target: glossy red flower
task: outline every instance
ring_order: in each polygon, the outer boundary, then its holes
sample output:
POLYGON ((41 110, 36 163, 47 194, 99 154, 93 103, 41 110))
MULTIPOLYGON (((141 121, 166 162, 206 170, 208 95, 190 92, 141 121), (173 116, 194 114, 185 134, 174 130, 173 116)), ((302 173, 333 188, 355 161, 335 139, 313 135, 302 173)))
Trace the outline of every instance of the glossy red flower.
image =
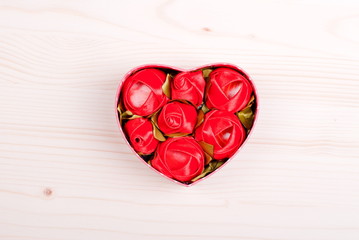
POLYGON ((133 113, 133 114, 143 116, 147 116, 157 111, 161 107, 169 100, 162 90, 162 86, 166 79, 166 75, 163 71, 156 69, 151 68, 147 69, 144 69, 137 72, 125 80, 122 90, 122 97, 125 108, 133 113))
POLYGON ((150 120, 149 119, 141 118, 136 118, 125 123, 124 128, 125 132, 128 137, 130 143, 136 152, 147 155, 148 154, 150 154, 154 152, 159 142, 158 140, 154 138, 153 131, 153 126, 150 120))
POLYGON ((195 126, 197 122, 197 112, 195 107, 189 104, 184 103, 176 101, 166 104, 162 109, 158 115, 157 124, 160 130, 166 135, 178 133, 183 133, 188 134, 192 133, 195 126))
POLYGON ((202 104, 203 100, 204 92, 206 83, 203 77, 202 71, 197 71, 193 72, 183 72, 176 75, 171 84, 171 99, 179 99, 186 100, 190 102, 197 107, 202 104))
POLYGON ((202 124, 196 129, 195 134, 195 139, 198 141, 203 141, 214 146, 214 153, 213 157, 217 160, 222 160, 230 157, 235 153, 246 137, 246 132, 239 120, 234 114, 226 111, 213 110, 205 114, 204 120, 202 124))
POLYGON ((210 73, 209 78, 209 84, 206 91, 206 95, 205 99, 207 108, 214 109, 224 110, 233 113, 242 110, 248 103, 250 99, 253 90, 251 85, 249 81, 243 75, 236 71, 228 68, 218 68, 210 73))
POLYGON ((184 182, 189 181, 200 174, 201 174, 204 168, 204 153, 200 145, 191 137, 180 137, 176 138, 170 138, 165 141, 160 143, 157 149, 155 156, 153 160, 151 160, 151 165, 156 169, 165 175, 171 178, 184 182))

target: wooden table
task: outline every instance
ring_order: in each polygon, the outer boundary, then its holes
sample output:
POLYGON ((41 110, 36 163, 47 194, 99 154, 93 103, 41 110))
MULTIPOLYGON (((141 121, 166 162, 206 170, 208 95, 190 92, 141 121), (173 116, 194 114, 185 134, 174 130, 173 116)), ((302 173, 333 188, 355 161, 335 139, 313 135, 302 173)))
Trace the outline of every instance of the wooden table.
POLYGON ((233 0, 213 1, 163 1, 37 0, 33 1, 3 0, 0 6, 0 239, 40 240, 99 239, 207 240, 230 239, 253 240, 359 240, 359 1, 261 1, 237 1, 233 0), (261 101, 261 114, 253 136, 238 156, 221 171, 198 185, 188 188, 177 185, 151 171, 133 155, 118 130, 113 107, 116 89, 123 75, 138 64, 158 63, 190 68, 211 62, 228 62, 241 66, 251 75, 257 85, 261 101))

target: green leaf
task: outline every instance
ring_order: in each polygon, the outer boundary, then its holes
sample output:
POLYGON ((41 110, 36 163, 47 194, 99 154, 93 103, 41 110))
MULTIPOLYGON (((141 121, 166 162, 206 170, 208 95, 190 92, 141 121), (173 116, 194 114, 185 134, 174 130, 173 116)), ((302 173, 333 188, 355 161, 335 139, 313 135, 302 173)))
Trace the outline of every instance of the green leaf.
POLYGON ((157 112, 153 113, 150 117, 150 118, 152 122, 152 124, 153 122, 158 129, 157 121, 158 115, 160 111, 159 109, 157 112))
POLYGON ((128 110, 124 112, 121 114, 122 117, 125 118, 133 116, 133 113, 130 111, 128 110))
POLYGON ((207 80, 210 74, 213 70, 214 69, 206 68, 204 69, 202 69, 202 73, 205 80, 207 80))
POLYGON ((237 116, 243 125, 247 130, 250 130, 252 128, 254 120, 254 117, 255 115, 253 110, 252 107, 255 101, 255 99, 254 95, 252 95, 250 100, 246 107, 240 111, 236 113, 237 116))
POLYGON ((122 112, 120 104, 118 104, 117 109, 120 115, 122 114, 122 112))
POLYGON ((170 83, 172 79, 172 76, 169 74, 167 74, 166 79, 162 86, 162 90, 165 95, 169 98, 170 98, 170 83))
POLYGON ((157 118, 160 111, 160 110, 156 112, 151 116, 151 122, 153 126, 153 133, 155 138, 160 141, 165 141, 166 139, 163 134, 159 129, 158 125, 157 124, 157 118))
POLYGON ((206 113, 211 110, 204 104, 203 104, 202 108, 201 108, 204 113, 206 113))
POLYGON ((166 139, 162 133, 157 127, 155 123, 151 121, 152 122, 153 130, 153 134, 155 138, 159 141, 165 141, 166 139))
POLYGON ((120 115, 124 112, 125 112, 125 108, 122 100, 121 98, 118 102, 117 109, 120 115))
POLYGON ((204 112, 201 108, 200 110, 198 110, 197 118, 197 122, 195 128, 197 128, 200 124, 201 126, 201 124, 204 120, 204 112))
POLYGON ((213 157, 214 151, 214 146, 203 141, 200 141, 198 142, 204 151, 205 152, 211 156, 212 157, 213 157))
POLYGON ((118 114, 119 118, 120 125, 122 126, 122 115, 121 117, 122 113, 122 110, 120 104, 120 102, 117 107, 118 114))
POLYGON ((201 174, 191 180, 193 182, 199 180, 199 179, 204 177, 210 173, 214 171, 218 168, 223 165, 225 161, 222 161, 212 160, 208 165, 203 171, 201 174))
POLYGON ((254 121, 254 114, 252 109, 251 106, 248 106, 241 111, 236 113, 239 119, 243 125, 246 129, 251 129, 252 126, 254 121))
POLYGON ((120 115, 122 121, 122 119, 124 119, 129 120, 137 118, 141 118, 142 117, 138 115, 134 115, 131 111, 128 110, 124 112, 120 115))
POLYGON ((247 106, 252 106, 254 102, 255 98, 254 95, 252 95, 249 102, 247 106))
POLYGON ((209 164, 213 159, 208 153, 204 152, 205 154, 205 165, 209 164))

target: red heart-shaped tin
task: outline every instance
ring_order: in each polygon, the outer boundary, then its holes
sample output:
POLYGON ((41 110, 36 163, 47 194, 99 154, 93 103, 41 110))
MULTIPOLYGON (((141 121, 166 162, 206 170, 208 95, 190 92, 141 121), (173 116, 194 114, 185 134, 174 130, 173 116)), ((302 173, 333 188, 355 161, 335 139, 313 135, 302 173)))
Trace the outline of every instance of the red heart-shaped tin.
POLYGON ((208 177, 228 163, 242 147, 252 132, 258 115, 259 105, 257 91, 248 74, 236 66, 228 63, 218 63, 205 65, 191 70, 185 70, 175 67, 155 64, 139 66, 128 72, 123 78, 116 93, 115 108, 118 123, 121 131, 130 147, 134 152, 148 167, 175 182, 185 186, 190 186, 208 177))

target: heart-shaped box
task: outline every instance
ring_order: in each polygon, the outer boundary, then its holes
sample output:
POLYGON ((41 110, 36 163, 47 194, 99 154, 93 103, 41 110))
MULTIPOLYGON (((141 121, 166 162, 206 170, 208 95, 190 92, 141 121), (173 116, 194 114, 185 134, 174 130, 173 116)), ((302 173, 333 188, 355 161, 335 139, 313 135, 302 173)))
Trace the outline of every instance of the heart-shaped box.
MULTIPOLYGON (((145 164, 151 169, 178 184, 185 186, 191 186, 198 182, 202 181, 221 169, 225 165, 234 157, 245 144, 252 133, 254 127, 258 117, 259 107, 259 102, 256 88, 248 74, 246 73, 240 68, 232 64, 226 63, 214 63, 195 68, 190 70, 186 70, 179 68, 170 66, 155 64, 141 65, 129 71, 123 78, 117 90, 115 102, 115 108, 117 121, 119 128, 131 149, 142 161, 145 164), (140 155, 131 144, 123 128, 124 126, 122 120, 128 111, 124 112, 120 108, 120 104, 122 97, 121 93, 125 82, 132 76, 142 70, 147 69, 159 69, 167 74, 175 75, 181 73, 190 73, 198 71, 202 71, 202 75, 206 75, 205 71, 210 72, 219 68, 224 68, 233 70, 241 74, 249 83, 252 89, 250 102, 245 109, 250 109, 250 123, 246 123, 246 119, 248 112, 239 111, 234 114, 238 116, 243 126, 241 126, 247 130, 246 135, 243 141, 231 156, 223 161, 219 162, 222 164, 215 164, 220 161, 209 159, 216 163, 211 166, 207 163, 207 168, 204 169, 202 174, 194 181, 180 181, 170 177, 151 166, 150 162, 154 157, 154 153, 150 155, 140 155), (208 170, 206 175, 206 169, 208 170)), ((155 124, 152 129, 156 129, 155 124)), ((172 138, 166 135, 168 139, 172 138)), ((204 148, 207 146, 200 145, 204 148)), ((200 107, 206 104, 203 103, 200 107)), ((213 152, 213 145, 212 147, 212 154, 213 152)), ((157 128, 157 132, 160 132, 157 128)), ((201 108, 197 108, 197 110, 201 108)))

